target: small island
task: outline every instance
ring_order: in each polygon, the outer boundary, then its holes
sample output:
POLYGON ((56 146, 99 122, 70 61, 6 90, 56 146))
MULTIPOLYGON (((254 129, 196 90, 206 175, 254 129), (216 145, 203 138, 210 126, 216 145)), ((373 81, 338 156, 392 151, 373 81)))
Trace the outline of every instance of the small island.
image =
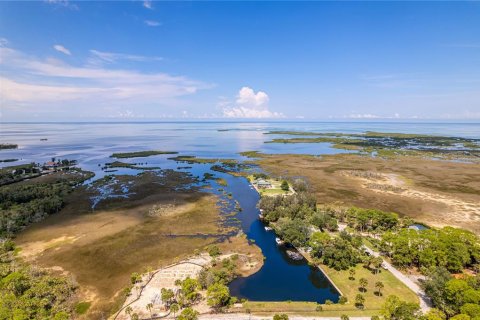
POLYGON ((17 149, 18 147, 18 145, 17 144, 5 143, 0 143, 0 150, 3 149, 17 149))
POLYGON ((114 153, 109 157, 114 158, 130 158, 143 157, 147 157, 157 155, 174 154, 178 154, 178 152, 168 151, 164 151, 151 150, 147 151, 138 151, 132 152, 118 153, 114 153))

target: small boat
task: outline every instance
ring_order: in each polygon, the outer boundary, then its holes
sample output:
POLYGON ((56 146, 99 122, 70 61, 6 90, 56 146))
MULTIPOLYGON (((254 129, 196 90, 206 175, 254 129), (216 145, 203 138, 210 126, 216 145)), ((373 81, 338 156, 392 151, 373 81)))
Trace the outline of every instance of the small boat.
POLYGON ((265 231, 269 231, 274 230, 270 227, 266 226, 264 227, 265 229, 265 231))
POLYGON ((261 214, 258 215, 260 219, 264 219, 264 216, 261 214))
POLYGON ((276 237, 275 240, 278 245, 280 245, 284 243, 280 238, 276 237))
POLYGON ((304 258, 300 253, 292 250, 287 250, 286 252, 289 257, 293 260, 298 261, 303 260, 304 258))

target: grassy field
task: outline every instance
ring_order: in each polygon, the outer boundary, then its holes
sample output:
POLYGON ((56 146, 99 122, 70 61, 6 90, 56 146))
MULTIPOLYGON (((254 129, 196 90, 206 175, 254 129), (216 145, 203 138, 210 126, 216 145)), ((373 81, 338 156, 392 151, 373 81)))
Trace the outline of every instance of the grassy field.
POLYGON ((326 266, 322 265, 324 271, 341 291, 348 301, 343 307, 353 309, 357 308, 354 306, 355 296, 360 293, 365 297, 365 310, 376 310, 380 309, 389 295, 396 295, 405 301, 418 303, 419 301, 415 293, 412 291, 396 278, 391 272, 382 269, 376 274, 359 264, 355 269, 356 273, 355 274, 354 279, 349 279, 349 270, 337 271, 326 266), (368 280, 368 284, 366 288, 367 292, 361 292, 359 282, 362 277, 368 280), (375 294, 376 290, 375 285, 376 282, 382 282, 384 287, 381 291, 382 295, 375 294))
POLYGON ((117 198, 101 202, 94 213, 90 208, 91 191, 80 189, 71 195, 66 206, 61 212, 33 225, 20 234, 16 240, 21 249, 22 256, 40 266, 55 269, 69 274, 80 284, 81 300, 92 304, 83 316, 87 319, 97 319, 109 316, 114 308, 123 302, 122 289, 129 285, 131 272, 143 272, 149 267, 155 268, 172 263, 193 253, 195 249, 201 249, 217 240, 225 231, 219 224, 221 220, 216 197, 198 192, 174 191, 189 180, 173 172, 168 178, 157 176, 151 172, 138 176, 121 176, 117 178, 122 182, 134 181, 131 189, 133 193, 130 199, 117 198), (152 215, 152 207, 163 206, 172 208, 159 215, 152 215))
POLYGON ((430 225, 439 227, 447 225, 456 226, 480 233, 480 224, 472 223, 473 219, 480 219, 480 171, 477 163, 468 163, 432 160, 419 157, 399 156, 388 158, 382 158, 350 154, 324 155, 320 157, 305 155, 263 155, 254 162, 260 165, 263 170, 275 176, 302 177, 306 179, 316 194, 319 203, 324 204, 354 205, 365 208, 373 208, 394 212, 411 217, 417 221, 430 225), (366 183, 360 179, 344 174, 350 170, 369 171, 385 174, 394 181, 402 182, 405 192, 395 192, 379 189, 375 183, 366 183))
POLYGON ((313 302, 293 302, 295 301, 275 302, 249 301, 243 304, 242 312, 249 312, 256 315, 261 315, 270 316, 276 313, 285 313, 295 315, 318 317, 338 317, 344 314, 350 316, 363 316, 368 317, 379 314, 380 310, 373 310, 367 309, 363 310, 351 307, 347 305, 331 304, 333 305, 321 305, 322 310, 319 312, 317 308, 319 305, 313 302))
POLYGON ((244 311, 250 310, 250 312, 261 315, 265 315, 282 312, 299 315, 318 316, 339 316, 343 314, 350 316, 370 316, 379 314, 386 298, 390 295, 396 295, 405 301, 419 303, 418 298, 415 293, 408 288, 396 278, 389 271, 381 270, 378 274, 374 274, 369 270, 360 265, 355 268, 356 273, 354 279, 350 279, 348 270, 344 271, 337 271, 322 265, 323 269, 348 300, 346 304, 321 304, 321 311, 318 310, 318 304, 313 302, 293 302, 289 301, 281 302, 261 302, 251 301, 247 302, 243 305, 244 311), (364 309, 355 307, 355 296, 360 293, 365 297, 364 309), (364 278, 368 280, 368 284, 366 288, 366 292, 360 291, 359 278, 364 278), (379 281, 384 284, 381 295, 375 294, 375 283, 379 281))

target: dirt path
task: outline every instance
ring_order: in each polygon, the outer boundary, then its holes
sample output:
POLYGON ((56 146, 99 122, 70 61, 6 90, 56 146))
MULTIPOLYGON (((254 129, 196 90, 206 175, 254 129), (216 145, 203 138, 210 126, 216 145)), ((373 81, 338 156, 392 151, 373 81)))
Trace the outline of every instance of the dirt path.
MULTIPOLYGON (((421 311, 425 314, 431 307, 431 303, 430 299, 426 296, 425 292, 420 288, 418 284, 417 284, 408 277, 401 272, 388 262, 384 260, 383 263, 387 269, 389 271, 399 280, 403 283, 409 288, 416 293, 419 298, 421 311)), ((372 250, 364 245, 364 249, 374 256, 379 258, 380 254, 377 252, 372 250)))

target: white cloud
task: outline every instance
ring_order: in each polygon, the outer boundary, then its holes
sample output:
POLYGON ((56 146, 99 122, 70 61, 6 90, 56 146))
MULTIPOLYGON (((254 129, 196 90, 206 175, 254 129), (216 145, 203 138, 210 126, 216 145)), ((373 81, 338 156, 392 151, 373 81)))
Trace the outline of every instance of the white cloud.
POLYGON ((96 65, 100 64, 104 62, 109 63, 114 63, 120 60, 128 60, 137 62, 141 62, 160 61, 164 59, 162 57, 152 56, 153 57, 138 55, 126 54, 120 53, 104 52, 92 49, 90 52, 93 57, 88 61, 92 64, 96 65))
POLYGON ((0 47, 7 47, 9 43, 9 41, 5 38, 0 38, 0 47))
POLYGON ((79 8, 77 5, 72 3, 68 0, 45 0, 44 2, 48 3, 49 4, 67 8, 74 10, 78 10, 79 8))
POLYGON ((57 51, 62 53, 66 55, 71 55, 71 54, 70 50, 69 50, 63 46, 58 44, 54 45, 53 48, 57 51))
POLYGON ((373 119, 382 118, 381 116, 373 114, 365 113, 367 114, 351 114, 347 116, 346 117, 346 118, 357 119, 373 119))
POLYGON ((257 93, 252 89, 248 87, 242 87, 236 97, 235 106, 229 107, 224 98, 218 104, 223 107, 223 116, 229 118, 281 118, 286 117, 281 113, 273 112, 268 109, 269 96, 264 92, 259 90, 257 93))
POLYGON ((148 0, 144 0, 146 1, 143 1, 143 7, 147 8, 148 9, 153 10, 153 5, 152 1, 148 0))
POLYGON ((153 20, 145 20, 144 22, 147 26, 154 27, 160 26, 161 24, 160 22, 153 20))
POLYGON ((197 81, 181 76, 174 76, 159 72, 144 72, 114 68, 79 66, 74 66, 55 59, 40 59, 6 47, 0 47, 0 84, 0 100, 5 107, 14 107, 45 106, 50 108, 56 105, 66 106, 65 102, 69 102, 68 105, 75 105, 90 106, 92 110, 100 105, 118 106, 127 104, 131 106, 148 104, 153 105, 164 103, 174 104, 174 99, 193 94, 199 90, 211 88, 212 85, 197 81))

